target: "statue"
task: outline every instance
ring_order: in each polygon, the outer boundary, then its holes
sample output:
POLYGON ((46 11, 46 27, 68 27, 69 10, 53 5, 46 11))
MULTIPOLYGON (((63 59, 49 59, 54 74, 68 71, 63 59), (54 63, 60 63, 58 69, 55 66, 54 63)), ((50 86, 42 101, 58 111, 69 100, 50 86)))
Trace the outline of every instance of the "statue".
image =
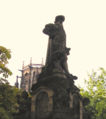
POLYGON ((67 48, 66 45, 66 35, 62 24, 65 19, 64 16, 60 15, 61 16, 57 16, 55 19, 55 20, 54 24, 51 23, 46 25, 43 31, 45 34, 49 36, 48 50, 46 60, 46 66, 45 66, 47 70, 53 69, 53 72, 55 69, 55 71, 63 73, 69 77, 76 79, 78 78, 76 77, 71 75, 68 70, 67 61, 67 55, 69 55, 70 48, 67 48), (50 68, 51 67, 53 68, 50 68))
POLYGON ((41 119, 82 119, 83 115, 83 99, 80 94, 80 90, 74 85, 74 79, 77 79, 77 77, 69 73, 67 63, 67 57, 69 54, 70 48, 67 48, 66 45, 66 35, 63 26, 63 21, 65 20, 64 16, 60 15, 62 16, 57 16, 54 23, 47 24, 43 30, 44 33, 49 36, 48 48, 45 66, 43 67, 42 71, 39 75, 38 78, 38 82, 32 86, 32 94, 31 113, 31 119, 36 119, 34 118, 41 119))

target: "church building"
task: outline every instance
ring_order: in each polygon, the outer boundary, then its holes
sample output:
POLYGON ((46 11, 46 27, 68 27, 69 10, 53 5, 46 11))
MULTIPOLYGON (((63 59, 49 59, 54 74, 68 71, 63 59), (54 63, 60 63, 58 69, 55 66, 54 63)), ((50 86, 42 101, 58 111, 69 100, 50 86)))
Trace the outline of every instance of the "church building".
POLYGON ((20 88, 25 91, 28 92, 32 91, 31 90, 32 85, 36 83, 37 83, 37 78, 38 76, 41 72, 43 65, 44 67, 43 63, 41 64, 32 64, 32 62, 30 62, 30 64, 25 66, 23 65, 22 69, 18 71, 21 71, 21 76, 19 77, 18 75, 16 81, 15 85, 18 89, 19 85, 18 78, 21 78, 20 84, 20 88))

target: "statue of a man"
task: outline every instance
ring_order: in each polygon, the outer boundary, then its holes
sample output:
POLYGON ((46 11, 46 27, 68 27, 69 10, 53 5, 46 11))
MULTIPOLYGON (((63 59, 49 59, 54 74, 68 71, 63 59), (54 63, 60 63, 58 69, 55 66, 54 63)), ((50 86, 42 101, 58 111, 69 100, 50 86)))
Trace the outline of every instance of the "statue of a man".
POLYGON ((49 35, 49 38, 48 49, 46 61, 46 65, 48 68, 52 65, 54 69, 58 70, 57 71, 65 73, 66 75, 70 75, 68 70, 67 61, 67 56, 69 53, 70 48, 66 48, 66 35, 62 24, 65 19, 64 16, 60 15, 61 16, 57 16, 55 19, 55 20, 54 24, 47 24, 44 29, 43 32, 48 35, 49 35))

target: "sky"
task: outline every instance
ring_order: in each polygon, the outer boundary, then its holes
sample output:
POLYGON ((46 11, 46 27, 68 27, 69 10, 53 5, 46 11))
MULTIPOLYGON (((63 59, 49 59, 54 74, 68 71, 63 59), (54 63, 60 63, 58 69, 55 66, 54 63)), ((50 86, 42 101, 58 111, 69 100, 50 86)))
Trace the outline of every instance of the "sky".
POLYGON ((5 47, 11 50, 11 53, 12 57, 9 61, 8 67, 10 68, 13 73, 13 74, 9 79, 10 84, 13 85, 16 79, 16 75, 21 76, 21 74, 18 70, 22 68, 23 60, 25 65, 27 65, 30 63, 30 59, 32 56, 32 63, 42 63, 42 57, 45 62, 48 40, 48 36, 42 33, 42 31, 46 24, 50 23, 54 23, 55 16, 60 15, 64 15, 65 17, 64 27, 67 37, 67 47, 71 48, 70 54, 68 57, 68 67, 71 74, 75 75, 79 78, 76 82, 77 85, 84 86, 84 81, 87 77, 87 73, 89 73, 93 70, 98 70, 99 67, 102 67, 106 69, 106 53, 105 55, 106 49, 106 0, 0 0, 0 45, 5 47))

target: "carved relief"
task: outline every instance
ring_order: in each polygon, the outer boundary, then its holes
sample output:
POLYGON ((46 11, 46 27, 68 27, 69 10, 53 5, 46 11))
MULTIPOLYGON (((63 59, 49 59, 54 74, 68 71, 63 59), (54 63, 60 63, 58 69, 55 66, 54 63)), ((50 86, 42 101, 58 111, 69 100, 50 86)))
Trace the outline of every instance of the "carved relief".
POLYGON ((47 92, 43 92, 39 93, 35 101, 36 109, 36 117, 39 118, 43 118, 48 116, 49 114, 49 108, 48 110, 49 104, 49 98, 47 92))

